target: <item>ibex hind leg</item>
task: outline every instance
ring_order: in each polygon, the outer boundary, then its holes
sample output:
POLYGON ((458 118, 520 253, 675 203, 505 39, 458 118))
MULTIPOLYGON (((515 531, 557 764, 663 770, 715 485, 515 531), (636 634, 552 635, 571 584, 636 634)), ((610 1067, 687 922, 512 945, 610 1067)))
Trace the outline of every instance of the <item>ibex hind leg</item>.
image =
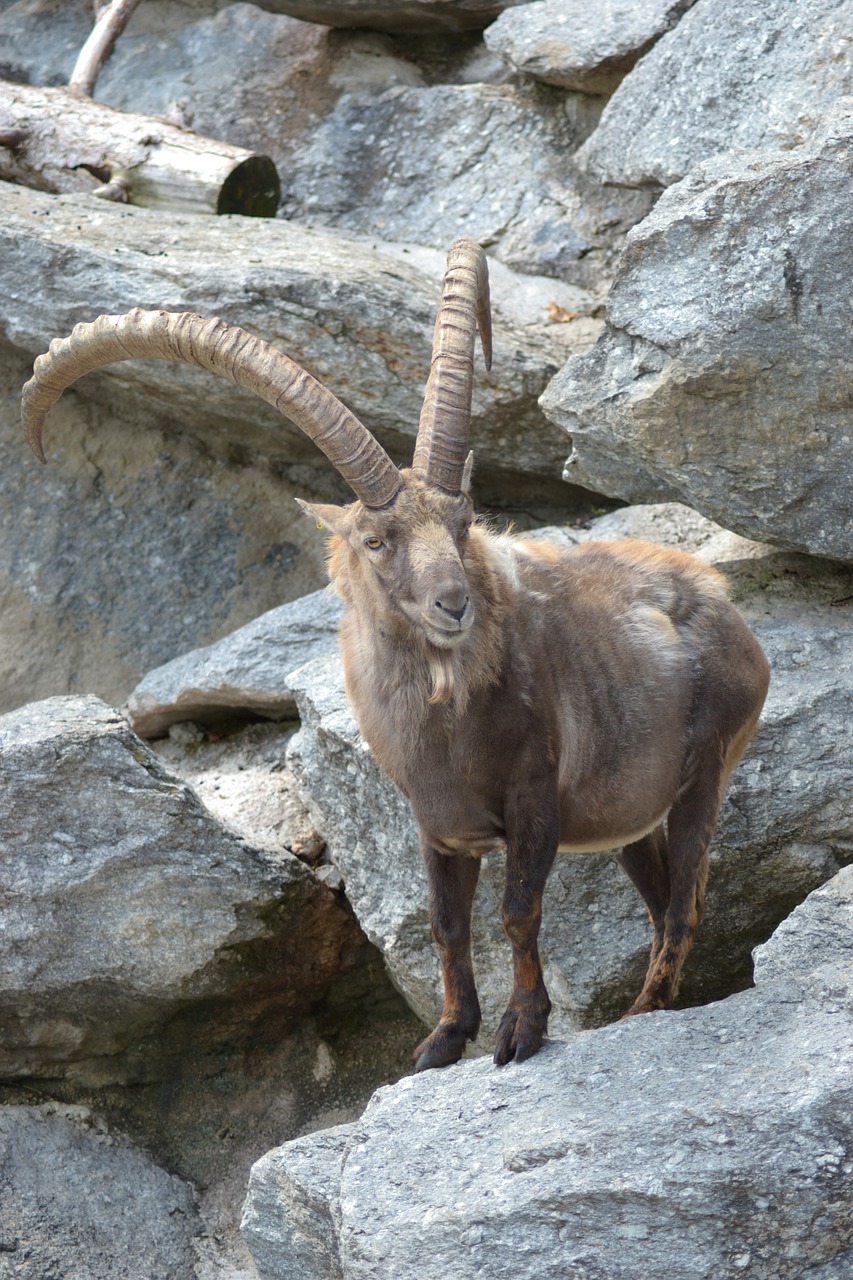
POLYGON ((681 970, 702 917, 708 869, 708 852, 728 779, 753 734, 767 692, 769 671, 764 655, 741 619, 733 613, 718 615, 719 643, 704 659, 704 677, 692 715, 693 747, 680 792, 667 817, 667 834, 670 893, 664 919, 663 938, 656 954, 654 950, 644 985, 629 1014, 671 1007, 676 992, 681 970))
POLYGON ((476 1038, 480 1026, 481 1014, 474 978, 471 951, 471 911, 480 869, 479 858, 441 855, 425 843, 421 849, 427 877, 431 926, 441 959, 444 988, 444 1008, 439 1025, 414 1051, 415 1067, 417 1071, 449 1065, 459 1060, 468 1041, 476 1038))
POLYGON ((649 964, 654 963, 663 945, 666 914, 670 900, 669 854, 666 834, 662 825, 647 835, 623 848, 620 857, 620 863, 646 904, 654 931, 649 964))

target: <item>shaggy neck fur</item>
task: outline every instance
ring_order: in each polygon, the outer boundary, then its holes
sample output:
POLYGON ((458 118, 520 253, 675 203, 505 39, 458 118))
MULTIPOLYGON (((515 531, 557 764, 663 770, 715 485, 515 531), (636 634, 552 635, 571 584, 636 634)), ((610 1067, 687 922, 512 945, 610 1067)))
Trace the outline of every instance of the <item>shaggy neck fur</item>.
POLYGON ((470 631, 459 645, 447 649, 435 647, 393 604, 367 583, 358 558, 341 538, 331 539, 329 567, 333 584, 350 611, 341 633, 343 656, 350 694, 360 713, 369 716, 370 708, 363 708, 367 691, 396 720, 402 719, 414 728, 429 707, 447 707, 458 715, 464 713, 473 694, 500 679, 504 644, 504 620, 511 603, 512 589, 503 572, 491 535, 475 525, 471 528, 464 561, 476 617, 470 631))

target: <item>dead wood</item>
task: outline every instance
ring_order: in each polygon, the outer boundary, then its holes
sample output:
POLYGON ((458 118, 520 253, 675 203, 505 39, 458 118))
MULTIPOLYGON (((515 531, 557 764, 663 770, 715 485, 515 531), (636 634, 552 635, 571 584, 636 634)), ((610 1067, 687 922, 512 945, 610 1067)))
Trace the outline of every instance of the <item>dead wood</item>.
POLYGON ((67 89, 38 87, 0 81, 0 178, 48 192, 59 193, 82 191, 147 207, 177 212, 274 216, 280 199, 280 182, 271 158, 181 129, 158 117, 121 112, 67 89))
POLYGON ((141 0, 112 0, 98 15, 94 28, 82 47, 69 82, 69 87, 72 91, 91 97, 102 66, 141 0))

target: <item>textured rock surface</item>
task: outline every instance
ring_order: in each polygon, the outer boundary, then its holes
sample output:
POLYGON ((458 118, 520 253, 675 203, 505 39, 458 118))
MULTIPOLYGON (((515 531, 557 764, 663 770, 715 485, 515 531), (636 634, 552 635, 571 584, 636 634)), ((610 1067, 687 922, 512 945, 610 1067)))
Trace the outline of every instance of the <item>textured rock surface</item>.
POLYGON ((148 1155, 112 1138, 87 1109, 51 1105, 38 1107, 10 1106, 0 1108, 0 1275, 55 1280, 139 1280, 193 1280, 197 1258, 192 1242, 201 1229, 191 1187, 155 1165, 148 1155))
MULTIPOLYGON (((850 573, 797 556, 778 555, 724 535, 716 527, 678 510, 657 518, 647 508, 635 517, 641 535, 699 550, 729 573, 735 598, 767 652, 774 675, 757 737, 731 780, 714 845, 706 916, 682 983, 684 1001, 717 997, 749 981, 749 951, 813 888, 853 855, 853 828, 848 799, 850 785, 849 688, 853 663, 850 573)), ((440 1010, 441 979, 426 914, 426 896, 414 824, 403 796, 379 771, 359 735, 346 701, 337 658, 310 664, 292 676, 303 726, 287 757, 316 826, 328 841, 331 860, 341 869, 348 896, 367 935, 381 948, 393 980, 422 1019, 434 1022, 440 1010)), ((618 1016, 630 1003, 642 981, 647 958, 648 924, 640 900, 611 856, 558 857, 545 897, 542 944, 546 978, 554 1005, 551 1029, 558 1033, 618 1016)), ((503 859, 485 857, 475 909, 474 955, 484 1013, 483 1046, 487 1048, 507 997, 511 962, 500 922, 503 859)), ((630 511, 596 521, 589 535, 620 536, 633 532, 630 511)))
POLYGON ((0 677, 0 713, 49 696, 75 692, 95 693, 116 706, 123 702, 144 671, 231 631, 283 601, 307 594, 325 580, 322 538, 294 501, 295 496, 344 501, 349 489, 328 469, 295 465, 269 470, 260 460, 216 458, 187 435, 168 408, 157 414, 142 406, 135 413, 118 401, 84 403, 73 393, 65 395, 50 417, 50 465, 42 469, 22 440, 19 390, 31 372, 32 358, 0 345, 0 677))
POLYGON ((244 713, 280 720, 296 717, 296 702, 287 684, 287 673, 317 657, 329 655, 337 650, 337 628, 343 610, 339 600, 326 589, 264 614, 212 646, 190 652, 147 674, 131 695, 126 708, 135 732, 146 739, 160 736, 172 724, 182 721, 215 722, 225 712, 244 713))
POLYGON ((851 468, 852 349, 848 292, 843 285, 853 230, 849 197, 853 99, 844 99, 825 121, 810 144, 788 153, 755 153, 708 162, 663 195, 650 216, 629 234, 621 268, 609 299, 607 328, 590 354, 571 361, 552 382, 541 402, 547 414, 571 433, 574 450, 565 474, 577 482, 629 500, 680 499, 742 535, 826 556, 853 560, 853 490, 851 468))
POLYGON ((396 1276, 403 1280, 436 1280, 451 1275, 487 1277, 592 1274, 605 1280, 627 1277, 779 1277, 842 1280, 853 1257, 853 1209, 850 1042, 853 1031, 853 868, 848 868, 801 906, 757 959, 757 988, 703 1009, 648 1015, 549 1046, 531 1062, 499 1071, 485 1060, 407 1079, 376 1094, 363 1118, 351 1126, 297 1140, 269 1154, 254 1167, 242 1227, 265 1279, 294 1273, 308 1280, 396 1276))
POLYGON ((286 216, 377 239, 407 241, 441 247, 462 232, 480 240, 496 258, 525 273, 549 275, 598 292, 624 231, 646 213, 645 196, 601 189, 576 172, 570 157, 597 122, 599 109, 593 100, 529 86, 441 84, 422 86, 395 85, 377 93, 375 86, 342 95, 333 109, 300 138, 289 169, 283 206, 286 216), (519 154, 526 156, 523 168, 516 163, 519 154))
POLYGON ((505 11, 485 32, 486 45, 515 69, 551 84, 592 94, 610 94, 639 57, 662 35, 671 29, 695 0, 611 0, 592 9, 582 0, 538 0, 505 11))
MULTIPOLYGON (((589 290, 597 303, 605 290, 625 231, 645 214, 650 204, 646 193, 602 189, 577 171, 570 157, 598 122, 601 106, 586 97, 482 82, 507 78, 503 63, 470 37, 394 39, 373 31, 334 32, 240 3, 201 18, 190 10, 177 28, 175 8, 155 6, 155 12, 138 11, 99 79, 97 97, 118 109, 164 113, 177 99, 199 132, 269 154, 285 177, 282 210, 287 218, 366 236, 446 247, 462 232, 480 238, 494 256, 529 274, 540 272, 589 290)), ((10 74, 49 82, 68 74, 69 40, 42 28, 33 14, 16 12, 0 18, 0 36, 9 43, 10 74), (51 60, 41 50, 46 43, 55 50, 51 60)))
POLYGON ((344 27, 364 27, 403 32, 451 32, 482 28, 504 9, 523 0, 263 0, 262 7, 285 13, 306 21, 344 27))
MULTIPOLYGON (((429 362, 440 282, 371 247, 277 221, 231 217, 200 219, 113 205, 88 197, 56 197, 5 185, 0 197, 0 285, 5 297, 1 336, 27 351, 40 352, 54 335, 67 333, 78 320, 129 309, 130 305, 217 314, 278 344, 335 392, 391 448, 410 456, 429 362), (26 285, 23 264, 42 281, 38 296, 26 285), (113 255, 102 252, 105 240, 117 247, 113 255)), ((565 353, 566 326, 542 324, 522 330, 497 318, 493 373, 477 370, 472 431, 480 460, 503 468, 554 474, 560 432, 545 427, 535 399, 565 353)), ((258 453, 285 462, 319 458, 315 447, 277 412, 226 381, 180 364, 131 361, 85 380, 91 396, 105 385, 141 392, 149 415, 161 412, 184 422, 214 449, 258 453)), ((46 437, 48 454, 54 437, 48 424, 46 437)))
MULTIPOLYGON (((0 1074, 7 1078, 72 1074, 77 1080, 125 1078, 141 1038, 194 1007, 204 1011, 196 1036, 217 1035, 216 1018, 230 1008, 230 1020, 247 1026, 270 1013, 282 1024, 302 1011, 361 946, 359 932, 339 900, 298 861, 284 852, 275 857, 249 846, 217 823, 181 781, 170 774, 116 713, 93 698, 47 700, 0 719, 0 745, 4 783, 2 798, 4 919, 0 940, 0 1021, 3 1027, 0 1074)), ((145 1072, 155 1074, 159 1054, 169 1055, 169 1037, 153 1040, 145 1072)))
POLYGON ((850 58, 853 9, 848 0, 772 0, 748 6, 737 0, 699 0, 672 31, 663 37, 638 65, 609 101, 598 128, 578 157, 599 180, 629 185, 668 185, 682 178, 696 163, 732 149, 791 149, 810 139, 820 119, 842 94, 853 92, 853 63, 850 58))

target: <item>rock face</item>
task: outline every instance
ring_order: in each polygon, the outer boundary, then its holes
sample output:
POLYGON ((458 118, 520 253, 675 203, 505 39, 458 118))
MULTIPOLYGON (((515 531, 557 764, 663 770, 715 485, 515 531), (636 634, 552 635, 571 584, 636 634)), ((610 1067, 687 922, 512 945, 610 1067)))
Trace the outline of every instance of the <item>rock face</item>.
POLYGON ((824 556, 853 560, 853 488, 850 477, 851 346, 848 302, 839 284, 839 254, 853 239, 849 194, 853 99, 846 99, 829 115, 809 144, 789 152, 731 155, 699 166, 662 196, 651 215, 629 234, 620 271, 609 298, 607 328, 593 351, 568 363, 541 399, 545 412, 571 434, 574 450, 565 473, 572 480, 630 500, 683 500, 741 535, 824 556))
POLYGON ((743 5, 737 0, 699 0, 671 32, 662 38, 614 93, 596 130, 578 159, 599 180, 621 184, 667 186, 685 176, 694 165, 722 153, 760 148, 789 150, 809 141, 821 118, 841 95, 853 93, 853 70, 849 56, 851 7, 847 0, 770 0, 760 5, 743 5))
POLYGON ((615 1277, 738 1276, 842 1279, 852 1260, 850 1039, 853 1034, 853 867, 808 898, 756 958, 756 989, 703 1009, 647 1015, 549 1046, 529 1063, 498 1070, 485 1060, 411 1078, 376 1094, 360 1122, 284 1145, 254 1166, 242 1227, 264 1279, 293 1274, 312 1280, 397 1276, 404 1280, 436 1280, 449 1275, 534 1277, 544 1272, 615 1277))
MULTIPOLYGON (((253 849, 217 823, 184 784, 167 771, 117 714, 93 698, 51 699, 0 718, 0 745, 4 782, 2 796, 4 928, 0 936, 0 1023, 3 1027, 0 1073, 4 1079, 71 1075, 78 1080, 123 1079, 134 1072, 134 1045, 193 1006, 204 1011, 196 1034, 217 1036, 217 1018, 230 1006, 230 1022, 269 1016, 291 1022, 346 964, 361 944, 358 929, 338 899, 292 856, 253 849)), ((137 1057, 152 1074, 159 1056, 156 1045, 137 1057)))
MULTIPOLYGON (((163 114, 178 99, 198 131, 271 156, 285 179, 282 212, 288 219, 370 237, 445 248, 463 232, 482 240, 494 257, 527 274, 539 273, 589 291, 581 312, 601 303, 625 230, 645 214, 650 203, 645 193, 603 189, 577 170, 571 157, 598 122, 602 105, 582 95, 558 93, 529 83, 507 84, 503 63, 473 39, 407 40, 371 32, 334 32, 244 4, 236 4, 204 17, 189 9, 164 46, 161 23, 139 11, 98 79, 97 98, 119 109, 163 114)), ((58 37, 39 28, 32 14, 24 13, 0 26, 10 48, 11 73, 38 81, 47 71, 40 48, 46 39, 58 41, 51 68, 66 67, 73 57, 58 37)))
MULTIPOLYGON (((67 333, 78 320, 128 310, 131 305, 217 314, 279 344, 297 362, 307 367, 392 449, 410 458, 429 361, 440 280, 427 280, 417 270, 367 246, 276 221, 227 217, 199 219, 110 204, 91 198, 82 219, 80 197, 57 197, 8 186, 0 195, 3 218, 0 240, 0 280, 6 296, 2 334, 12 344, 35 353, 44 349, 52 336, 67 333), (24 261, 44 282, 37 298, 25 285, 19 272, 24 261), (120 239, 123 252, 106 259, 102 242, 120 239), (151 255, 152 237, 160 247, 151 255)), ((227 382, 181 364, 133 361, 112 366, 99 377, 125 392, 141 393, 148 413, 180 417, 215 450, 251 452, 283 462, 319 458, 316 448, 277 412, 227 382)), ((560 432, 544 431, 536 399, 561 359, 561 326, 533 325, 526 334, 497 322, 493 374, 478 376, 472 430, 483 463, 553 473, 560 432)))
MULTIPOLYGON (((686 1001, 722 995, 749 981, 749 953, 809 890, 831 875, 853 851, 853 831, 847 798, 851 781, 847 704, 853 659, 853 630, 844 601, 851 593, 850 573, 726 538, 714 525, 652 508, 605 517, 590 535, 623 536, 638 521, 640 535, 697 550, 729 573, 736 602, 754 628, 770 660, 774 678, 758 734, 732 778, 714 843, 706 915, 680 989, 686 1001)), ((441 980, 426 913, 426 896, 415 827, 405 799, 379 771, 360 736, 347 704, 337 658, 315 661, 291 676, 303 726, 287 756, 314 822, 326 839, 363 929, 383 952, 392 979, 424 1022, 436 1022, 441 1006, 441 980)), ((649 929, 643 906, 612 856, 586 855, 558 857, 545 896, 542 941, 545 975, 554 1005, 551 1029, 557 1033, 620 1016, 639 990, 646 967, 649 929)), ((473 949, 484 1016, 482 1046, 488 1049, 506 1000, 511 965, 500 919, 503 859, 485 857, 475 909, 473 949)))
POLYGON ((337 649, 337 628, 344 609, 335 596, 325 590, 272 610, 212 646, 182 656, 148 674, 135 689, 126 706, 135 732, 145 738, 156 738, 177 722, 215 723, 223 714, 249 712, 253 715, 279 720, 296 717, 296 702, 287 682, 287 673, 316 658, 333 654, 337 649))
POLYGON ((504 9, 523 0, 264 0, 262 7, 288 14, 307 21, 342 27, 364 27, 397 32, 451 32, 482 28, 504 9))
POLYGON ((538 0, 505 11, 486 31, 485 40, 488 47, 518 71, 554 85, 591 94, 610 94, 642 55, 662 35, 673 28, 695 0, 616 0, 592 10, 581 0, 538 0))
POLYGON ((112 1138, 85 1108, 53 1105, 40 1107, 6 1106, 0 1108, 0 1185, 3 1189, 0 1223, 0 1274, 75 1280, 112 1280, 119 1275, 128 1280, 190 1280, 197 1275, 194 1241, 201 1228, 191 1186, 157 1167, 148 1155, 112 1138))

